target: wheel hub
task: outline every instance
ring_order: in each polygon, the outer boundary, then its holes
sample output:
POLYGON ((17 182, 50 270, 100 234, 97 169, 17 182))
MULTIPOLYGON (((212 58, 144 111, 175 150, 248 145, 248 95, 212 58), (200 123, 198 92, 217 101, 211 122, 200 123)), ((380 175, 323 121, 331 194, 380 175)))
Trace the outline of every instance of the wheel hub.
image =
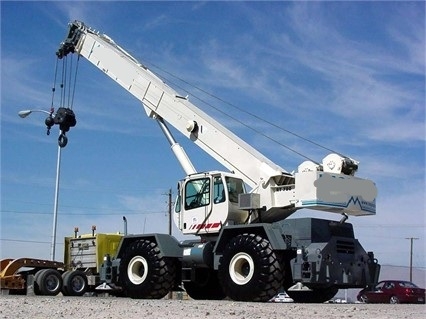
POLYGON ((59 282, 57 278, 53 275, 49 275, 46 279, 45 281, 46 283, 46 287, 49 291, 53 291, 57 289, 60 283, 59 282))
POLYGON ((128 276, 129 279, 133 284, 138 285, 144 282, 147 277, 148 273, 148 264, 146 260, 146 259, 141 256, 134 256, 130 261, 127 268, 128 276))
POLYGON ((254 263, 252 258, 248 253, 240 252, 235 255, 231 260, 229 267, 229 272, 230 276, 234 283, 241 285, 247 284, 252 278, 254 273, 254 263))
POLYGON ((78 277, 73 278, 71 283, 73 291, 77 292, 81 292, 85 287, 85 285, 84 281, 81 277, 77 276, 78 277))

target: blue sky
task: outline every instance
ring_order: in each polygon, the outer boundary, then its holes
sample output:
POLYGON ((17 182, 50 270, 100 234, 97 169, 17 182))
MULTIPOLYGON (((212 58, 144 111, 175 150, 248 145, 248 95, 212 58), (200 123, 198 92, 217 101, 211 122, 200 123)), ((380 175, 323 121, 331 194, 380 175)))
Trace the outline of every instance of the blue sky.
MULTIPOLYGON (((425 2, 110 2, 11 2, 1 1, 1 211, 0 258, 28 256, 49 259, 52 228, 57 146, 57 126, 47 137, 42 113, 34 113, 24 119, 18 117, 17 112, 24 109, 50 109, 57 49, 66 34, 68 22, 77 19, 108 35, 143 63, 158 71, 158 67, 207 91, 230 104, 211 101, 219 110, 240 119, 246 126, 205 105, 199 106, 286 170, 292 171, 306 159, 266 139, 248 128, 253 128, 306 156, 319 161, 329 152, 272 126, 269 122, 360 161, 358 176, 371 179, 378 185, 377 212, 375 216, 349 218, 355 227, 355 235, 367 251, 373 250, 381 263, 408 267, 410 243, 406 238, 414 237, 413 266, 426 267, 425 242, 425 2), (252 117, 241 110, 254 114, 268 122, 252 117)), ((92 225, 96 225, 99 232, 123 231, 122 216, 127 216, 129 233, 168 232, 167 194, 183 176, 183 172, 170 150, 167 142, 155 122, 147 118, 139 102, 89 63, 81 59, 73 109, 77 117, 77 125, 67 134, 69 141, 62 154, 57 236, 56 259, 62 259, 63 236, 72 235, 76 225, 82 233, 89 233, 92 225)), ((173 132, 199 170, 223 169, 220 165, 178 133, 173 132)), ((314 216, 339 220, 340 215, 298 211, 293 217, 314 216)), ((184 239, 174 227, 173 234, 180 239, 184 239)))

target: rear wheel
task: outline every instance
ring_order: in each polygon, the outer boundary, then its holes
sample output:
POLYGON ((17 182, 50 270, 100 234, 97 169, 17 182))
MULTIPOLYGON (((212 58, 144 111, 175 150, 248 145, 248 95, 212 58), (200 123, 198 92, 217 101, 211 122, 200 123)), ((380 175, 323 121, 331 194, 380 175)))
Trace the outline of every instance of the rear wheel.
POLYGON ((140 299, 144 298, 149 299, 161 299, 169 293, 173 287, 176 275, 175 264, 172 259, 164 257, 155 242, 143 239, 134 242, 129 245, 124 254, 120 264, 120 279, 124 289, 129 297, 140 299))
POLYGON ((240 234, 232 239, 226 246, 220 262, 218 276, 223 289, 226 295, 232 299, 238 301, 267 301, 277 294, 282 285, 283 279, 283 270, 278 257, 272 249, 269 241, 255 234, 240 234))
POLYGON ((75 271, 66 272, 65 276, 63 276, 63 291, 65 291, 67 295, 72 296, 81 296, 85 294, 87 290, 88 286, 88 282, 87 277, 85 273, 79 270, 73 270, 75 271))
POLYGON ((36 281, 37 286, 38 284, 38 289, 41 295, 47 295, 54 296, 61 292, 63 282, 61 274, 55 269, 43 269, 38 275, 36 281))
POLYGON ((184 287, 189 296, 193 299, 200 300, 223 300, 226 296, 223 290, 218 281, 217 272, 207 268, 200 268, 196 270, 196 274, 197 282, 185 282, 184 287))
POLYGON ((69 296, 69 295, 66 284, 65 285, 66 281, 66 278, 68 274, 72 272, 72 270, 69 270, 67 271, 63 273, 62 272, 62 276, 63 282, 62 291, 61 291, 63 296, 69 296))
POLYGON ((41 294, 38 282, 38 278, 40 275, 45 269, 41 269, 43 270, 38 270, 34 276, 33 286, 34 294, 37 295, 41 295, 41 294))
POLYGON ((399 298, 396 296, 391 296, 389 302, 391 304, 399 304, 400 302, 399 298))
POLYGON ((295 302, 300 303, 323 303, 333 298, 338 292, 338 288, 332 287, 327 288, 318 288, 307 291, 287 291, 287 293, 295 302))

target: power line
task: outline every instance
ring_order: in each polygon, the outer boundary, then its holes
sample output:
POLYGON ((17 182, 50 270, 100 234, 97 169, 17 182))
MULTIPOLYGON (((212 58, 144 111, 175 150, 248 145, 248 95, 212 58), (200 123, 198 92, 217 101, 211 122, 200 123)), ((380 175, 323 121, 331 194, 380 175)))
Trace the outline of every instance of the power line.
MULTIPOLYGON (((161 214, 167 214, 167 212, 165 211, 147 212, 141 212, 133 210, 129 210, 117 209, 121 212, 113 213, 89 213, 91 212, 85 213, 64 213, 62 209, 61 215, 74 216, 78 215, 79 216, 111 216, 122 215, 124 211, 125 213, 129 215, 140 215, 161 214)), ((5 210, 1 210, 0 213, 2 214, 6 213, 13 214, 20 214, 41 215, 50 215, 53 213, 49 212, 41 212, 25 211, 5 210)), ((97 208, 93 208, 91 209, 95 209, 97 208)), ((103 209, 101 210, 105 210, 107 209, 103 209)))
MULTIPOLYGON (((51 244, 51 242, 49 241, 44 241, 26 240, 13 239, 7 238, 0 238, 0 241, 15 242, 29 243, 46 244, 51 244)), ((62 243, 56 243, 59 244, 64 244, 62 243)))
MULTIPOLYGON (((159 214, 163 214, 167 215, 169 211, 140 211, 131 209, 115 208, 109 208, 87 207, 79 206, 61 205, 62 208, 83 209, 89 210, 104 211, 114 211, 110 213, 99 212, 93 213, 88 212, 76 213, 74 212, 72 213, 61 211, 61 215, 65 215, 71 216, 75 215, 82 216, 110 216, 121 215, 125 212, 130 215, 142 215, 159 214)), ((10 210, 0 210, 0 213, 19 214, 42 215, 51 215, 51 212, 30 211, 10 210)), ((381 224, 380 227, 390 228, 394 227, 403 228, 425 228, 426 226, 422 224, 381 224)), ((376 228, 378 225, 357 225, 356 228, 376 228)), ((401 239, 401 237, 377 236, 376 234, 373 238, 388 238, 401 239)), ((31 202, 27 202, 25 203, 32 204, 31 202)))
POLYGON ((426 225, 417 223, 415 224, 402 224, 398 223, 400 224, 379 224, 381 225, 373 224, 368 225, 362 224, 357 225, 359 224, 354 225, 354 227, 359 228, 376 228, 381 227, 379 228, 388 227, 402 227, 406 226, 411 227, 416 227, 425 228, 425 226, 426 225))

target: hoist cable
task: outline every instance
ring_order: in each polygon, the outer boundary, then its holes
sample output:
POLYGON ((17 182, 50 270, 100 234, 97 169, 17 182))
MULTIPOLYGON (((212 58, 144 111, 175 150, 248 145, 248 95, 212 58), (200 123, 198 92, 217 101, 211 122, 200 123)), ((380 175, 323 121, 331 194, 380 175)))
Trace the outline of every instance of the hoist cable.
POLYGON ((61 82, 60 86, 61 90, 60 104, 59 107, 63 107, 65 103, 64 102, 65 97, 64 96, 64 73, 66 61, 66 57, 65 57, 62 62, 62 69, 61 78, 61 82))
MULTIPOLYGON (((78 70, 80 57, 78 56, 76 67, 74 75, 74 80, 72 79, 73 73, 72 66, 73 68, 72 57, 69 62, 66 55, 62 60, 62 67, 61 82, 62 80, 61 87, 61 96, 60 107, 65 107, 66 103, 68 106, 68 108, 72 109, 75 95, 77 79, 78 70)), ((55 75, 55 84, 56 82, 57 72, 57 68, 56 66, 55 75)), ((52 106, 53 104, 53 96, 52 98, 52 106)))
POLYGON ((70 107, 70 102, 71 90, 71 86, 72 80, 71 82, 72 70, 72 64, 73 60, 71 56, 70 61, 70 65, 71 66, 67 67, 67 71, 69 75, 68 83, 67 90, 68 88, 67 101, 67 107, 70 107))
POLYGON ((69 58, 65 59, 62 72, 62 79, 63 97, 63 104, 60 106, 65 107, 66 107, 66 96, 67 82, 67 78, 68 62, 69 58))
POLYGON ((80 59, 80 55, 78 55, 76 66, 76 68, 75 72, 73 88, 71 102, 70 108, 72 109, 74 101, 74 99, 76 88, 77 78, 79 63, 80 59))
POLYGON ((57 74, 58 66, 58 57, 56 60, 55 67, 54 78, 52 90, 52 94, 51 107, 51 111, 53 111, 54 107, 54 99, 56 87, 57 74))

